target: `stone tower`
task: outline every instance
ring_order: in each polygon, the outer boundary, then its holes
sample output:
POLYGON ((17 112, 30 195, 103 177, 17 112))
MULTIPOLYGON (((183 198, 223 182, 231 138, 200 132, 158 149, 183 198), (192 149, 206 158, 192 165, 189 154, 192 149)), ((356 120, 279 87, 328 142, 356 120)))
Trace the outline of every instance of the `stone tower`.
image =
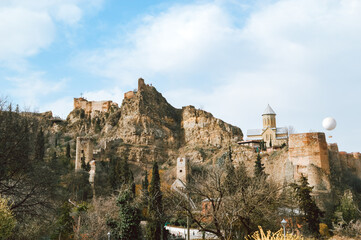
POLYGON ((187 175, 190 174, 189 159, 185 157, 181 157, 177 158, 177 179, 181 180, 184 184, 187 183, 187 175))
POLYGON ((93 142, 88 138, 77 137, 76 146, 76 155, 75 166, 75 170, 81 169, 81 162, 83 158, 86 164, 93 160, 93 142))
POLYGON ((264 130, 268 128, 276 128, 276 114, 270 106, 269 103, 263 114, 262 113, 263 127, 264 130))

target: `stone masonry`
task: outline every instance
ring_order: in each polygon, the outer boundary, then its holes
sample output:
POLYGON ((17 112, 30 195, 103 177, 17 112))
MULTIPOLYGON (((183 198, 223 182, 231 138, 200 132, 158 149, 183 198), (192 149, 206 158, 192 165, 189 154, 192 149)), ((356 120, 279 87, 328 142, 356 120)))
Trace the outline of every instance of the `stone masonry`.
POLYGON ((289 159, 293 166, 294 171, 293 176, 296 181, 300 178, 301 174, 308 177, 309 185, 314 186, 316 191, 330 191, 330 183, 329 178, 330 172, 330 168, 328 152, 328 148, 325 136, 325 134, 320 132, 314 132, 308 133, 294 134, 290 135, 289 142, 289 159))
POLYGON ((76 155, 75 166, 75 170, 81 169, 81 162, 83 158, 86 164, 93 160, 93 143, 91 139, 87 138, 77 137, 76 144, 76 155))
POLYGON ((102 112, 108 112, 113 104, 117 106, 117 104, 111 101, 89 101, 84 98, 80 97, 82 98, 74 98, 74 109, 82 109, 84 110, 86 115, 91 115, 97 111, 102 112))

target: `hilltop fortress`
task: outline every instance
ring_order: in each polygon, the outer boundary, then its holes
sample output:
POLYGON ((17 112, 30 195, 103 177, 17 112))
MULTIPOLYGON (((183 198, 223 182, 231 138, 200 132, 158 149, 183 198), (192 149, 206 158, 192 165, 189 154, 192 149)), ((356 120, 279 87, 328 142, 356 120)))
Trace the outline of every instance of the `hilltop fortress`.
POLYGON ((133 169, 145 170, 153 161, 157 161, 167 169, 166 174, 169 184, 173 183, 177 178, 185 182, 185 172, 191 172, 192 166, 200 166, 204 164, 222 164, 228 156, 232 156, 233 163, 244 162, 251 176, 257 155, 256 149, 260 149, 261 142, 265 149, 260 152, 268 177, 281 184, 285 184, 297 181, 302 174, 308 177, 310 185, 314 187, 314 193, 318 196, 329 196, 332 192, 334 184, 340 183, 344 177, 353 177, 361 179, 361 153, 339 152, 337 144, 327 144, 325 134, 320 132, 289 134, 286 128, 276 126, 276 112, 268 105, 262 116, 262 129, 248 130, 247 135, 248 139, 243 142, 243 133, 239 128, 226 123, 207 112, 188 105, 180 109, 174 108, 166 100, 152 85, 145 84, 144 79, 138 79, 138 90, 126 92, 121 107, 111 101, 88 101, 83 98, 74 98, 74 111, 69 114, 71 120, 65 130, 79 137, 76 142, 76 161, 75 168, 80 169, 82 157, 86 163, 93 161, 106 161, 106 151, 114 151, 119 156, 125 156, 133 165, 133 169), (176 168, 177 160, 187 159, 187 169, 183 165, 176 168), (83 119, 77 115, 76 109, 83 109, 87 117, 83 119), (110 111, 113 105, 115 110, 110 111), (98 124, 100 129, 95 130, 98 124))

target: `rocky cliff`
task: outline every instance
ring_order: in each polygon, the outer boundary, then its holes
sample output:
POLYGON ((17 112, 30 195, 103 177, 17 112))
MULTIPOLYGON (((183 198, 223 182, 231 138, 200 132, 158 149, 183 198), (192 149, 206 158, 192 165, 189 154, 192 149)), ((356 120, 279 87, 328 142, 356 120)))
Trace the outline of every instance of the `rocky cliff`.
POLYGON ((114 148, 114 143, 118 154, 126 157, 131 161, 141 163, 149 163, 156 160, 162 163, 168 161, 174 161, 180 155, 192 154, 197 155, 200 160, 209 156, 205 153, 210 149, 219 149, 225 145, 234 144, 238 141, 243 139, 243 133, 239 128, 226 123, 221 120, 214 117, 211 113, 189 106, 178 109, 169 104, 162 94, 157 91, 155 87, 145 84, 144 80, 140 79, 138 85, 138 90, 130 94, 126 92, 126 96, 123 101, 120 108, 115 108, 105 113, 100 112, 96 114, 86 115, 82 112, 82 109, 74 109, 68 116, 67 121, 66 132, 73 132, 77 136, 86 136, 96 139, 97 148, 107 149, 111 143, 114 148))

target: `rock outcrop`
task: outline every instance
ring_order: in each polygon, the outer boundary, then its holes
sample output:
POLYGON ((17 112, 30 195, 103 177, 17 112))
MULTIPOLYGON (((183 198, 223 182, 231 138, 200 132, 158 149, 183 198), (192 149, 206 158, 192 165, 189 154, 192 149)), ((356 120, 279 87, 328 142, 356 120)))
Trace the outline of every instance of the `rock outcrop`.
POLYGON ((157 91, 155 87, 145 84, 143 79, 139 79, 138 84, 138 90, 126 93, 120 108, 105 112, 97 112, 97 114, 86 114, 82 112, 82 109, 76 108, 69 114, 68 119, 67 131, 73 131, 76 136, 85 136, 97 139, 98 146, 95 148, 108 148, 110 142, 116 142, 115 147, 118 154, 127 158, 131 161, 141 163, 149 163, 155 160, 161 162, 165 162, 169 160, 175 161, 179 155, 189 154, 187 153, 196 154, 201 159, 207 149, 212 148, 220 149, 223 145, 233 143, 243 139, 243 133, 239 128, 226 123, 221 120, 214 117, 211 113, 189 106, 178 109, 169 104, 162 94, 157 91))

